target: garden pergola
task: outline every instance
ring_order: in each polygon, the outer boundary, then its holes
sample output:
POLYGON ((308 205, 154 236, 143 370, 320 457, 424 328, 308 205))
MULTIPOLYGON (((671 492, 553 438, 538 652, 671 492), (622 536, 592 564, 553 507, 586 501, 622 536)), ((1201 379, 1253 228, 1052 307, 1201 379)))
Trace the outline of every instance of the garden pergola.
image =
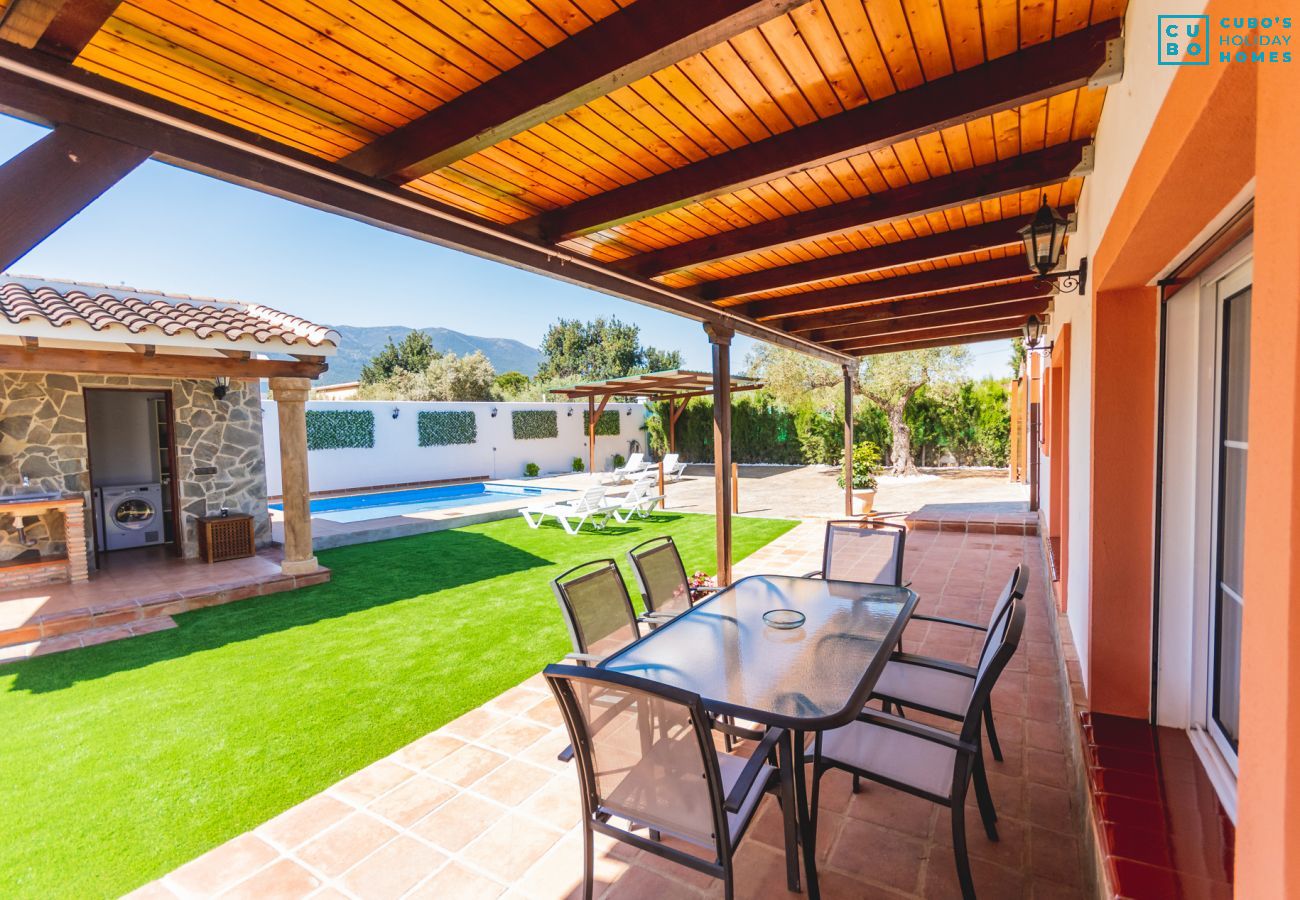
POLYGON ((730 519, 732 514, 730 397, 733 393, 760 389, 764 385, 759 380, 743 376, 724 376, 729 370, 728 362, 718 363, 716 341, 713 373, 694 370, 675 369, 622 377, 553 389, 549 392, 573 400, 586 399, 588 404, 588 471, 595 472, 595 443, 598 418, 610 400, 617 396, 637 396, 669 403, 667 435, 670 453, 676 450, 675 430, 678 419, 690 398, 712 395, 713 401, 714 435, 715 499, 717 512, 719 577, 725 572, 730 579, 730 519))
POLYGON ((1050 8, 962 0, 943 12, 907 18, 901 8, 849 0, 634 0, 533 0, 516 4, 350 2, 228 4, 210 0, 0 0, 0 109, 54 130, 0 168, 0 269, 5 269, 149 157, 248 187, 702 321, 726 383, 731 335, 740 333, 843 366, 846 380, 862 355, 1014 336, 1029 316, 1048 313, 1055 288, 1024 262, 1019 231, 1042 200, 1068 215, 1080 195, 1106 87, 1122 74, 1120 22, 1125 0, 1060 0, 1050 8))

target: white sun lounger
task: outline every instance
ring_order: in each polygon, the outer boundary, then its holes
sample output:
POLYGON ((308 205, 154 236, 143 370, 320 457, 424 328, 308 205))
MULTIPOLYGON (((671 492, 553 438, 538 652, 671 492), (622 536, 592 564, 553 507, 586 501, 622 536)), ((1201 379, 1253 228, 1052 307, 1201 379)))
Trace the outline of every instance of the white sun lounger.
POLYGON ((586 490, 581 497, 571 501, 546 503, 522 508, 520 512, 532 529, 537 529, 548 515, 556 518, 568 534, 575 536, 587 519, 591 519, 594 527, 599 531, 604 528, 610 514, 617 508, 617 504, 606 501, 604 486, 596 486, 586 490))
POLYGON ((664 499, 664 495, 654 493, 657 482, 657 473, 649 472, 634 483, 627 493, 613 509, 613 515, 620 524, 627 523, 635 515, 645 519, 656 505, 664 499))
POLYGON ((675 453, 665 454, 662 462, 665 480, 678 481, 688 465, 679 461, 679 454, 675 453))
POLYGON ((639 475, 647 469, 649 464, 645 462, 643 453, 637 452, 631 454, 625 465, 614 469, 607 476, 605 484, 617 484, 633 476, 639 475))

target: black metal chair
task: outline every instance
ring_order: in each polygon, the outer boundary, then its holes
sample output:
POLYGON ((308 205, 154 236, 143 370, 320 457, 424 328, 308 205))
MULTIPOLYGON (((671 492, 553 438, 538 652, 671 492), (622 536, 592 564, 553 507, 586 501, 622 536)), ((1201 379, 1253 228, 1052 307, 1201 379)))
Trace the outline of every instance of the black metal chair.
POLYGON ((964 812, 966 792, 973 782, 985 833, 992 842, 998 840, 995 813, 980 751, 982 712, 996 681, 1016 649, 1024 626, 1025 608, 1024 599, 1013 597, 990 627, 958 734, 874 710, 864 710, 852 724, 817 735, 814 742, 811 810, 817 815, 820 778, 827 770, 835 767, 950 808, 955 861, 963 898, 973 900, 975 892, 968 859, 964 812))
POLYGON ((903 586, 903 565, 906 535, 905 527, 889 523, 852 520, 834 520, 827 523, 823 555, 823 568, 806 576, 871 584, 903 586))
POLYGON ((671 536, 659 536, 643 542, 627 552, 627 557, 631 565, 646 608, 645 620, 649 620, 653 628, 656 620, 670 619, 689 609, 698 599, 717 590, 716 588, 692 588, 683 561, 671 536))
POLYGON ((583 811, 584 855, 584 897, 591 900, 594 890, 594 832, 598 832, 677 863, 722 879, 726 899, 734 896, 733 856, 756 812, 764 792, 777 794, 786 817, 786 853, 796 854, 792 778, 769 763, 785 733, 771 729, 747 759, 717 752, 707 716, 699 695, 614 671, 552 664, 543 673, 558 702, 575 751, 583 811), (712 854, 704 857, 657 841, 657 834, 669 835, 712 854), (639 828, 649 829, 650 838, 634 833, 639 828))
MULTIPOLYGON (((962 721, 976 681, 977 670, 969 666, 935 657, 899 652, 891 657, 874 688, 873 697, 882 701, 886 712, 892 707, 912 709, 957 721, 962 721)), ((986 645, 990 629, 1003 615, 1008 604, 1023 599, 1027 588, 1028 574, 1018 565, 1008 580, 992 612, 989 625, 984 626, 944 617, 914 614, 910 621, 920 620, 984 632, 986 645)), ((992 713, 992 705, 990 701, 985 703, 982 713, 991 751, 995 760, 1003 760, 992 713)))
POLYGON ((640 637, 638 620, 624 581, 614 559, 607 558, 587 562, 566 571, 552 580, 552 587, 562 612, 574 650, 565 659, 584 664, 594 664, 640 637))

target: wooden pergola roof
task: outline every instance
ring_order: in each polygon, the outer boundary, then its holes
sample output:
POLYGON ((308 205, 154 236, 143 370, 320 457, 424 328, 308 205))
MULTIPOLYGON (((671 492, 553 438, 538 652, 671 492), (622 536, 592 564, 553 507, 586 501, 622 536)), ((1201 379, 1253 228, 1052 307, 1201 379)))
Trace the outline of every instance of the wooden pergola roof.
MULTIPOLYGON (((703 371, 676 369, 623 377, 553 389, 548 392, 571 399, 596 398, 618 396, 640 396, 658 400, 675 400, 711 394, 714 386, 713 375, 703 371)), ((753 378, 732 375, 730 379, 730 392, 757 390, 763 387, 763 383, 753 378)))
POLYGON ((771 0, 431 0, 414 6, 391 0, 122 0, 0 0, 0 108, 56 130, 0 170, 0 201, 13 213, 0 232, 0 268, 7 266, 149 156, 842 363, 865 353, 1010 335, 1029 315, 1047 312, 1053 288, 1030 277, 1015 234, 1042 198, 1067 213, 1078 199, 1107 85, 1118 77, 1120 21, 1126 0, 771 0))

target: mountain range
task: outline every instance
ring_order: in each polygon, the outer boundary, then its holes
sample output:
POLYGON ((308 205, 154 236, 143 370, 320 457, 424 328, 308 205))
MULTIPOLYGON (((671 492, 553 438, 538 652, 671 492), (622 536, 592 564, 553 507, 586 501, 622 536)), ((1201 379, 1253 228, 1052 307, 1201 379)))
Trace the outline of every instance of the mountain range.
MULTIPOLYGON (((489 360, 498 374, 510 371, 518 371, 531 377, 535 374, 543 358, 540 351, 517 340, 467 335, 447 328, 432 327, 419 329, 429 335, 436 350, 461 355, 480 349, 489 360)), ((329 361, 329 369, 319 380, 319 384, 334 384, 359 380, 361 367, 391 339, 397 344, 414 329, 403 326, 353 326, 336 324, 329 326, 338 331, 342 339, 337 355, 329 361)))

